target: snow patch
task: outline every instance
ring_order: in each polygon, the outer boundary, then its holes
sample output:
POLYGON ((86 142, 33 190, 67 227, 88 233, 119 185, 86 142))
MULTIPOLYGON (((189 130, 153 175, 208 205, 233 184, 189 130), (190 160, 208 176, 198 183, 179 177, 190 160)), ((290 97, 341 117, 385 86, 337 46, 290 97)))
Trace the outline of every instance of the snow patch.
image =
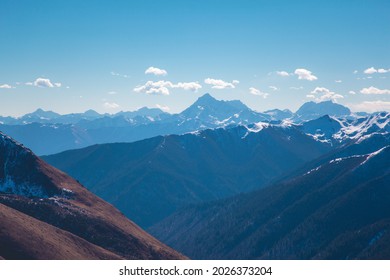
POLYGON ((335 163, 337 164, 344 160, 350 159, 353 158, 358 158, 366 156, 364 155, 353 155, 351 156, 343 157, 334 159, 329 161, 329 164, 335 163))
POLYGON ((313 172, 317 171, 323 166, 321 165, 317 167, 313 169, 312 169, 303 175, 304 176, 308 175, 313 172))
POLYGON ((292 120, 290 119, 284 119, 280 125, 281 127, 285 128, 289 128, 293 126, 294 124, 292 120))
POLYGON ((356 120, 350 124, 346 125, 345 123, 339 121, 342 126, 339 132, 334 135, 334 138, 342 140, 350 138, 355 140, 362 141, 362 137, 369 137, 368 135, 375 133, 383 133, 390 132, 390 113, 381 113, 365 118, 360 118, 356 120))
POLYGON ((335 163, 337 163, 343 160, 343 158, 337 158, 332 160, 328 163, 330 164, 335 163))
POLYGON ((10 176, 6 176, 4 180, 0 182, 0 192, 9 194, 13 194, 28 197, 32 197, 47 198, 48 196, 41 186, 25 183, 18 184, 14 182, 14 181, 10 176))
POLYGON ((364 165, 366 163, 372 158, 376 156, 381 153, 381 152, 387 148, 389 148, 390 146, 390 145, 386 146, 374 152, 364 156, 367 156, 366 160, 361 163, 360 165, 364 165))
POLYGON ((326 139, 325 134, 311 134, 307 133, 305 134, 311 137, 315 140, 319 142, 330 144, 332 144, 331 140, 330 139, 326 139))
POLYGON ((227 118, 221 121, 216 120, 218 121, 215 121, 216 126, 217 125, 226 124, 231 118, 230 116, 229 118, 227 118))
POLYGON ((269 127, 270 125, 269 123, 261 122, 257 122, 259 123, 255 123, 253 127, 249 128, 250 127, 246 127, 249 132, 257 133, 264 129, 265 128, 269 127))

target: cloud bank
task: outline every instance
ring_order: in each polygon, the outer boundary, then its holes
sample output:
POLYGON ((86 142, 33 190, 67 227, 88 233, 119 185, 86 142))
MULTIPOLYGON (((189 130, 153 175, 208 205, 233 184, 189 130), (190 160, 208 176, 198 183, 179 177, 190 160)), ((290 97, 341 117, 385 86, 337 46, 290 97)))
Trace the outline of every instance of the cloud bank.
POLYGON ((379 89, 375 87, 372 86, 368 88, 362 88, 364 89, 360 90, 360 93, 365 94, 369 94, 367 95, 371 94, 375 95, 382 94, 390 94, 390 90, 388 89, 379 89))

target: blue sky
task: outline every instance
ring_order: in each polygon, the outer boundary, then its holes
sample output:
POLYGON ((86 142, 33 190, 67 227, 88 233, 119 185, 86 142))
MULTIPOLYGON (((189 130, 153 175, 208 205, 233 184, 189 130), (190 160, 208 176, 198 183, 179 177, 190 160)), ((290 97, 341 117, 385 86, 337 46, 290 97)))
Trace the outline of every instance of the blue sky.
POLYGON ((259 111, 275 108, 296 110, 302 103, 309 101, 334 100, 356 111, 390 110, 390 0, 327 1, 237 0, 201 0, 163 1, 153 0, 113 1, 1 0, 0 8, 0 114, 17 116, 41 108, 62 113, 81 112, 91 108, 101 113, 134 110, 143 106, 163 108, 173 113, 181 111, 207 91, 219 100, 239 99, 252 108, 259 111))

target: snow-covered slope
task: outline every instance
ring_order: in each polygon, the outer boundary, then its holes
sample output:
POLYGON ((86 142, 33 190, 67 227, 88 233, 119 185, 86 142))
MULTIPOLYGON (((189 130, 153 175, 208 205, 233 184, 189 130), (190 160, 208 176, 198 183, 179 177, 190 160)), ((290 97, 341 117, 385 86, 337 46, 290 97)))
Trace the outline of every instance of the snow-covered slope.
POLYGON ((238 100, 227 101, 217 100, 209 94, 206 94, 201 97, 191 106, 176 116, 180 120, 178 125, 182 126, 191 124, 192 123, 198 123, 202 125, 206 128, 223 127, 223 126, 232 125, 247 124, 262 121, 267 121, 271 120, 270 116, 262 113, 255 112, 238 100))
POLYGON ((386 135, 390 133, 390 113, 385 112, 381 112, 365 117, 360 117, 355 119, 335 118, 327 115, 317 119, 305 122, 301 125, 303 131, 314 138, 316 140, 333 144, 342 144, 348 142, 354 141, 360 142, 375 135, 386 135))

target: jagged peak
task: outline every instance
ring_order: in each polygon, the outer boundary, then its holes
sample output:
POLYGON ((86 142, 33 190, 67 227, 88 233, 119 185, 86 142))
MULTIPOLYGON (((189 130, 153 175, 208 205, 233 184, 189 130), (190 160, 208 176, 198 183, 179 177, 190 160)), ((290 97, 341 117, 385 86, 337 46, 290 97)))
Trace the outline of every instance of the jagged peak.
POLYGON ((195 106, 202 106, 216 104, 226 104, 231 105, 235 107, 237 107, 241 109, 249 109, 246 105, 239 100, 218 100, 208 93, 205 93, 205 94, 198 98, 193 105, 188 108, 195 106))
POLYGON ((208 93, 205 93, 205 94, 201 96, 197 99, 195 103, 206 102, 219 101, 216 99, 208 93))

